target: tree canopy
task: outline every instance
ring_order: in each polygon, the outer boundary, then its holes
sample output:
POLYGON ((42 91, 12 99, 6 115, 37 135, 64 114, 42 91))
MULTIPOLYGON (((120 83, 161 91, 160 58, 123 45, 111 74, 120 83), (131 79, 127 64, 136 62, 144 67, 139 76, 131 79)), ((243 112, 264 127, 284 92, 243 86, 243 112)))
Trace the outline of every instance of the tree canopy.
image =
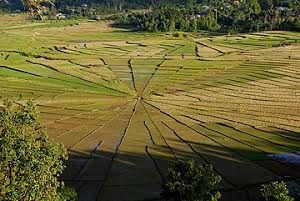
POLYGON ((193 161, 179 161, 169 169, 167 178, 166 182, 162 186, 162 191, 161 196, 167 200, 180 201, 217 201, 221 197, 220 193, 215 191, 216 185, 221 181, 221 177, 214 172, 212 165, 200 165, 193 161))
POLYGON ((294 201, 294 199, 293 198, 289 196, 289 191, 286 184, 285 183, 281 181, 282 182, 273 182, 269 183, 271 184, 263 185, 261 191, 265 201, 294 201))
POLYGON ((291 2, 286 0, 286 3, 269 0, 257 0, 235 1, 233 2, 229 0, 216 0, 214 1, 208 1, 198 4, 191 1, 184 5, 167 5, 152 9, 150 12, 140 13, 131 13, 120 16, 116 19, 116 24, 125 24, 137 27, 141 30, 153 32, 161 31, 161 32, 178 30, 181 31, 194 31, 205 30, 232 33, 245 32, 251 32, 271 30, 299 30, 299 7, 300 3, 299 1, 291 2))
POLYGON ((58 177, 62 172, 64 168, 64 161, 68 158, 67 153, 63 145, 54 143, 47 137, 46 133, 42 130, 38 121, 38 111, 30 101, 24 106, 15 106, 12 102, 6 101, 0 112, 0 200, 9 200, 13 201, 18 200, 39 201, 37 200, 52 201, 74 200, 76 197, 74 190, 64 187, 63 183, 58 181, 58 177))

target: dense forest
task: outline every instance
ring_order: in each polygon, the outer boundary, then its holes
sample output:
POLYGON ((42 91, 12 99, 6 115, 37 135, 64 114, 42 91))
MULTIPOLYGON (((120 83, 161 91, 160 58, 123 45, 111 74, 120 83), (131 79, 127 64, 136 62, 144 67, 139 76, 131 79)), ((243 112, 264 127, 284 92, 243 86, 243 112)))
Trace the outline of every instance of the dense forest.
MULTIPOLYGON (((235 4, 238 2, 254 2, 251 0, 54 0, 57 9, 61 9, 61 8, 70 6, 73 7, 81 7, 82 4, 86 4, 91 7, 101 7, 110 10, 115 10, 135 8, 140 8, 159 7, 165 5, 176 5, 203 4, 213 5, 215 6, 224 4, 228 3, 235 4)), ((299 9, 299 0, 258 0, 259 4, 261 5, 262 9, 267 9, 273 6, 278 6, 291 7, 297 4, 299 9)), ((21 0, 0 0, 0 8, 8 10, 20 10, 24 9, 24 7, 21 0)))
MULTIPOLYGON (((172 4, 186 4, 185 0, 182 1, 178 0, 56 0, 55 3, 57 9, 63 9, 67 7, 71 7, 73 8, 80 7, 84 4, 86 4, 91 8, 101 8, 107 10, 112 10, 110 11, 117 10, 127 9, 138 8, 149 8, 150 6, 154 6, 172 4)), ((22 0, 0 0, 0 8, 7 10, 20 10, 24 9, 22 2, 22 0)))
MULTIPOLYGON (((300 0, 183 0, 185 1, 177 0, 91 0, 87 1, 83 0, 56 0, 49 8, 47 15, 54 16, 59 12, 65 14, 68 18, 77 17, 92 17, 98 15, 110 13, 115 13, 115 25, 122 26, 131 26, 137 28, 142 31, 158 32, 175 31, 185 31, 189 32, 194 31, 203 30, 232 33, 274 30, 300 30, 300 0), (132 9, 146 9, 142 12, 133 12, 132 9)), ((26 10, 26 6, 23 6, 22 0, 0 0, 0 5, 3 10, 26 10)))
POLYGON ((183 5, 166 5, 155 8, 150 12, 142 13, 132 13, 123 15, 117 17, 116 24, 123 25, 131 25, 137 27, 143 31, 159 32, 174 31, 192 31, 205 30, 232 33, 274 30, 300 30, 300 20, 299 16, 300 12, 300 2, 296 0, 292 1, 288 0, 284 1, 260 0, 223 0, 205 1, 201 3, 192 0, 183 5))

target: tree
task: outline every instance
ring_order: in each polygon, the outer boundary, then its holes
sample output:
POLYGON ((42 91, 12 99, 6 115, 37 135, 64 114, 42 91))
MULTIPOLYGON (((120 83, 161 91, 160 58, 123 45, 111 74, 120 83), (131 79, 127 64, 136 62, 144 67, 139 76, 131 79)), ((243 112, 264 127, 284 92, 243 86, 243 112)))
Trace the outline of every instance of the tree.
POLYGON ((263 185, 261 191, 265 201, 294 201, 294 199, 289 196, 289 192, 285 183, 283 182, 273 182, 267 185, 263 185))
POLYGON ((196 20, 193 20, 190 25, 191 26, 190 29, 191 31, 196 32, 198 27, 198 24, 196 20))
POLYGON ((42 14, 45 13, 48 9, 48 7, 44 5, 47 4, 51 4, 54 8, 54 3, 53 5, 54 0, 22 0, 23 5, 27 8, 32 16, 36 16, 41 20, 43 20, 43 18, 42 14))
POLYGON ((220 192, 215 192, 214 189, 221 180, 220 176, 216 175, 211 165, 204 165, 202 166, 195 163, 195 161, 190 161, 186 162, 182 161, 178 161, 175 165, 168 170, 168 175, 166 181, 162 186, 162 190, 161 194, 166 200, 183 201, 217 201, 221 196, 220 192))
POLYGON ((64 168, 63 162, 67 159, 67 152, 63 145, 59 144, 55 144, 47 137, 46 133, 42 130, 38 121, 38 112, 32 102, 28 101, 26 105, 17 107, 11 102, 5 100, 4 107, 0 113, 0 200, 5 200, 9 201, 22 200, 35 201, 39 200, 50 201, 63 201, 76 199, 76 193, 71 188, 66 188, 62 182, 59 182, 57 177, 61 174, 64 168))
POLYGON ((170 21, 169 30, 171 32, 175 31, 176 27, 175 26, 175 20, 173 17, 170 21))
POLYGON ((261 12, 261 8, 260 5, 257 0, 248 0, 247 4, 249 5, 246 5, 250 7, 248 7, 250 10, 250 14, 259 14, 261 12))
POLYGON ((113 6, 108 6, 113 8, 113 10, 117 11, 117 10, 121 11, 123 7, 124 3, 124 0, 107 0, 106 2, 111 5, 113 6))
POLYGON ((189 31, 189 26, 190 28, 189 21, 185 19, 181 19, 180 21, 180 25, 178 26, 180 26, 180 30, 183 31, 189 31))
POLYGON ((300 31, 300 18, 299 17, 295 19, 293 27, 296 31, 300 31))
POLYGON ((273 8, 273 1, 271 0, 259 0, 260 7, 264 10, 268 10, 273 8))
POLYGON ((197 1, 195 0, 186 0, 186 3, 187 7, 192 8, 196 3, 197 5, 197 1))

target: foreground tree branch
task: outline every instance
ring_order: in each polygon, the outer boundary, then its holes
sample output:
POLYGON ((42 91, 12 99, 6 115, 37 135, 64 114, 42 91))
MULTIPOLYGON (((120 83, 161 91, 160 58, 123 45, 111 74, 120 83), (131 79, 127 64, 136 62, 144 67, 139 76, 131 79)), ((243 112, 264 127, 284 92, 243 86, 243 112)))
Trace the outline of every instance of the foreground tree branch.
POLYGON ((54 0, 22 0, 23 5, 26 7, 32 16, 36 16, 41 20, 43 20, 43 13, 45 13, 48 9, 47 4, 50 5, 54 6, 54 0))

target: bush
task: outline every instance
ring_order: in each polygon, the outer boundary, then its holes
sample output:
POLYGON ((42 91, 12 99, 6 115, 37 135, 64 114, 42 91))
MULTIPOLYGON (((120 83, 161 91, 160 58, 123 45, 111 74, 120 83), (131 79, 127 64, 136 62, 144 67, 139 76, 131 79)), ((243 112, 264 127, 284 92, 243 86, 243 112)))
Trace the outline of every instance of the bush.
POLYGON ((180 35, 180 34, 176 32, 176 33, 173 34, 173 37, 179 37, 180 35))
POLYGON ((261 191, 265 201, 294 201, 294 199, 288 195, 289 193, 289 192, 285 183, 283 182, 273 182, 267 185, 263 185, 261 191))
POLYGON ((77 199, 77 195, 76 191, 72 188, 66 186, 62 183, 60 187, 58 189, 59 201, 76 201, 77 199))
POLYGON ((182 201, 217 201, 221 196, 220 192, 215 192, 214 190, 216 186, 221 180, 220 176, 216 175, 211 165, 204 165, 202 166, 197 164, 193 161, 183 162, 185 161, 179 161, 172 167, 168 170, 168 174, 166 182, 162 185, 162 189, 161 196, 167 200, 182 201))

